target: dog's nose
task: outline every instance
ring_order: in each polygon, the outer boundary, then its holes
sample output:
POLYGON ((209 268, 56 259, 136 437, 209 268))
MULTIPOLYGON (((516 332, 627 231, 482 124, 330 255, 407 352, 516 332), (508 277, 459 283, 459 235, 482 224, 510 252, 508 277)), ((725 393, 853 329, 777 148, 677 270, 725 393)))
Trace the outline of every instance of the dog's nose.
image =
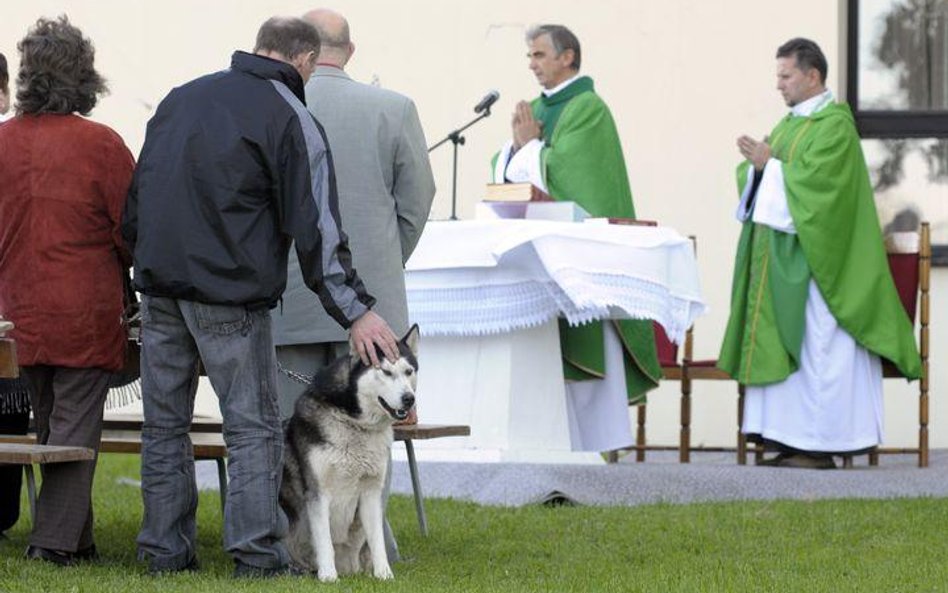
POLYGON ((412 394, 403 394, 401 398, 403 408, 408 409, 414 405, 415 401, 415 396, 412 394))

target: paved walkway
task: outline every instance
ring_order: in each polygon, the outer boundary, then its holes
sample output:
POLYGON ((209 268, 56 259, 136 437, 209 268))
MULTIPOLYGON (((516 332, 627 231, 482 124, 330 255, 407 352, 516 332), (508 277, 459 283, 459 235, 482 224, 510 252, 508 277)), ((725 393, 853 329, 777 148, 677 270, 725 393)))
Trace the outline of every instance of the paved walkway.
MULTIPOLYGON (((879 467, 868 467, 865 456, 857 458, 855 469, 819 470, 738 466, 732 453, 693 453, 691 464, 678 464, 676 452, 649 452, 649 462, 636 463, 627 457, 615 465, 590 466, 586 465, 490 464, 422 462, 418 465, 425 497, 446 497, 493 505, 517 506, 542 502, 550 497, 562 497, 580 504, 615 505, 634 505, 664 502, 681 503, 727 500, 928 497, 948 497, 948 453, 947 449, 931 451, 930 468, 918 469, 915 455, 882 455, 879 467)), ((401 494, 412 494, 407 462, 396 462, 393 467, 392 491, 401 494)))

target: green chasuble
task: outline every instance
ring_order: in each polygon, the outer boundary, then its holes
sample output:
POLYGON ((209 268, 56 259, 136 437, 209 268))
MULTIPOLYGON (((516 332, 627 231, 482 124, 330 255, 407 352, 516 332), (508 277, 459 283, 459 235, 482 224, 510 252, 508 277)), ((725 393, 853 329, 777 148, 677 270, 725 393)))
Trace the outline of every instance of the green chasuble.
MULTIPOLYGON (((611 111, 594 91, 592 78, 583 76, 552 96, 541 95, 531 103, 534 117, 543 122, 543 148, 541 152, 541 171, 549 193, 556 200, 574 201, 594 217, 611 217, 634 218, 635 214, 622 149, 611 111)), ((613 320, 623 346, 627 390, 630 403, 644 403, 646 392, 657 386, 661 373, 655 346, 652 322, 648 320, 613 320)), ((601 378, 605 376, 603 322, 596 322, 573 328, 561 319, 560 332, 565 376, 567 380, 585 380, 601 378)))
MULTIPOLYGON (((867 169, 849 106, 833 103, 807 117, 789 115, 779 122, 770 136, 772 156, 782 162, 787 203, 797 234, 787 234, 747 220, 743 225, 735 262, 730 316, 717 366, 744 385, 765 385, 782 381, 797 370, 805 326, 805 309, 809 280, 813 278, 837 323, 864 348, 896 365, 907 377, 918 378, 922 372, 911 323, 899 299, 889 268, 867 169)), ((743 189, 752 166, 747 161, 738 167, 738 192, 743 189)))

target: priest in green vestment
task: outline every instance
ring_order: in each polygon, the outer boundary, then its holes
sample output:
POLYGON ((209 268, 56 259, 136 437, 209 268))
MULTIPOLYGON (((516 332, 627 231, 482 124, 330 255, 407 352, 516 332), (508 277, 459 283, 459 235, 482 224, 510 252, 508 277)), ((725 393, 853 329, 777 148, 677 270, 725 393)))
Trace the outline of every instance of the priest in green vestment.
POLYGON ((918 378, 921 370, 912 325, 900 301, 889 269, 869 176, 850 108, 835 101, 825 86, 827 63, 816 43, 799 37, 784 44, 777 52, 778 87, 791 110, 762 142, 742 135, 737 146, 746 160, 738 168, 738 189, 742 196, 737 215, 743 225, 735 261, 730 316, 717 365, 746 387, 743 432, 775 446, 781 453, 764 463, 776 466, 834 468, 832 454, 858 452, 882 443, 882 359, 888 359, 908 377, 918 378))
MULTIPOLYGON (((512 124, 513 137, 494 159, 492 165, 494 182, 529 182, 551 195, 554 199, 575 202, 593 217, 635 218, 635 213, 623 153, 612 114, 604 102, 594 91, 593 79, 579 75, 581 57, 579 41, 565 26, 544 25, 527 32, 530 68, 543 88, 541 96, 530 102, 522 101, 517 105, 512 124)), ((654 388, 661 376, 651 321, 643 320, 610 321, 616 329, 622 346, 627 396, 631 403, 644 402, 646 392, 654 388)), ((604 335, 601 321, 573 328, 561 320, 560 331, 565 376, 567 380, 578 381, 603 378, 605 374, 604 335)))

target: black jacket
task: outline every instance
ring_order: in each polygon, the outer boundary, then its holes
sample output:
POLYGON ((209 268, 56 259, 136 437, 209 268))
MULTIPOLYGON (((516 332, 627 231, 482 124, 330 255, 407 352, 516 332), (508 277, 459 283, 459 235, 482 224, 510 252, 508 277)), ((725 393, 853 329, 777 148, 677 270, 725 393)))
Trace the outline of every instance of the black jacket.
POLYGON ((134 285, 143 294, 209 303, 255 307, 274 306, 285 288, 288 250, 294 240, 306 284, 317 293, 325 309, 345 328, 374 304, 351 265, 351 255, 340 222, 332 158, 324 132, 304 106, 303 80, 291 65, 265 57, 237 51, 233 54, 231 68, 195 80, 171 91, 148 124, 146 136, 128 198, 122 232, 134 257, 134 285))

